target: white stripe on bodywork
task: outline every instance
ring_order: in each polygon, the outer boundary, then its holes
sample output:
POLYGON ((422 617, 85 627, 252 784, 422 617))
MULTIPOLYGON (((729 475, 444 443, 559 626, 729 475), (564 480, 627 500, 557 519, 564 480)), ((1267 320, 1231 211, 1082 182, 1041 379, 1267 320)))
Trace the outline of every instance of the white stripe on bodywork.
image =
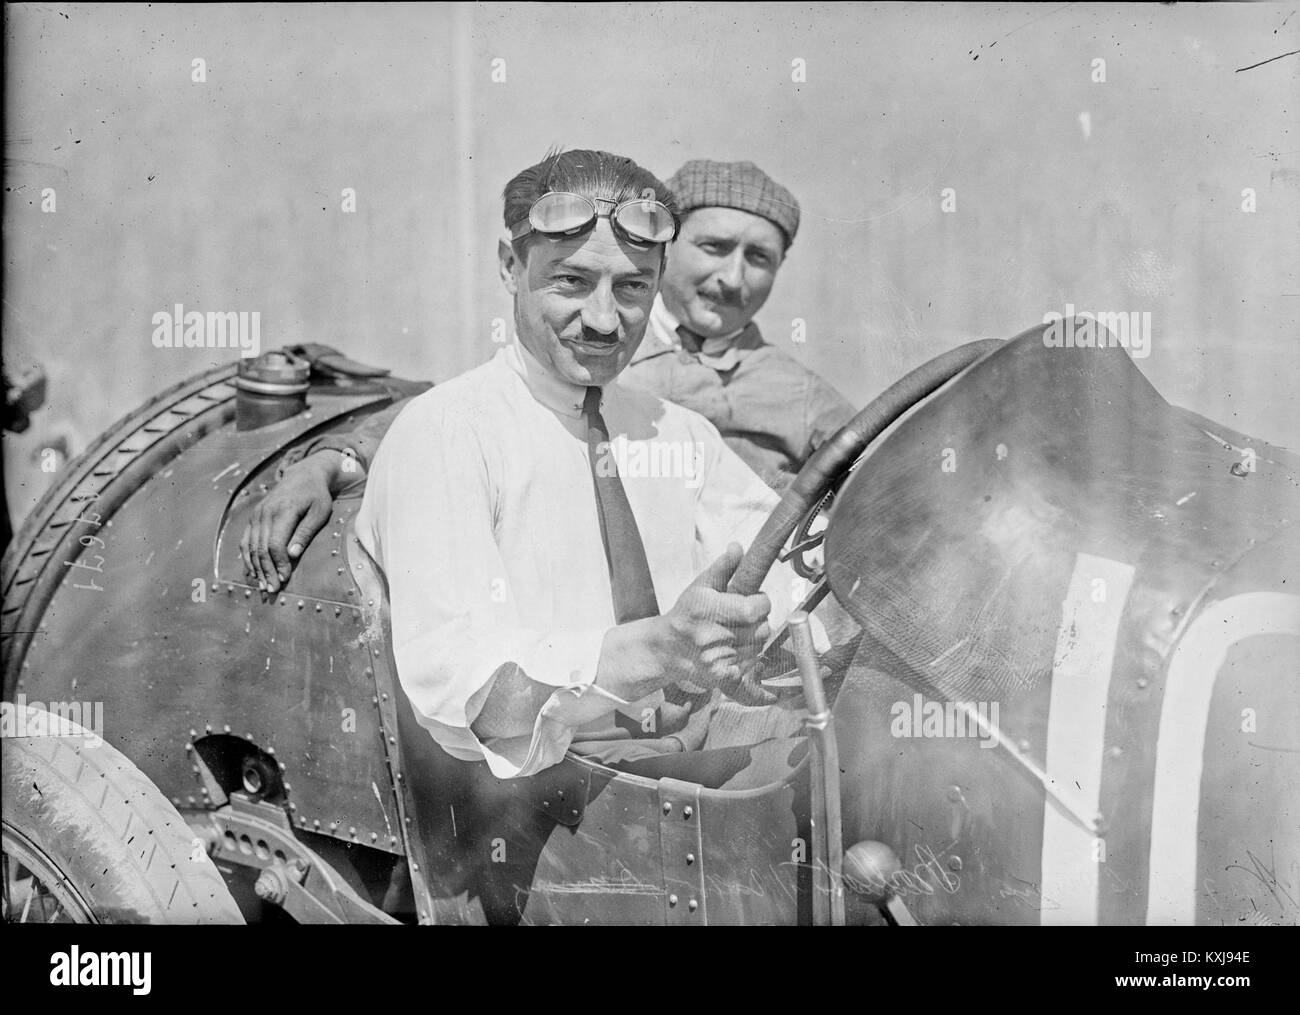
POLYGON ((1170 659, 1156 745, 1149 866, 1147 924, 1186 925, 1195 924, 1197 891, 1197 851, 1202 772, 1210 706, 1215 683, 1231 646, 1255 635, 1300 634, 1300 597, 1275 592, 1255 592, 1234 596, 1208 606, 1189 626, 1170 659))
MULTIPOLYGON (((1076 802, 1076 808, 1090 818, 1099 812, 1104 751, 1106 711, 1118 630, 1135 571, 1132 565, 1079 552, 1063 604, 1053 668, 1044 768, 1052 783, 1076 802)), ((1095 833, 1049 794, 1044 803, 1041 867, 1042 925, 1096 925, 1098 916, 1099 856, 1095 833)))

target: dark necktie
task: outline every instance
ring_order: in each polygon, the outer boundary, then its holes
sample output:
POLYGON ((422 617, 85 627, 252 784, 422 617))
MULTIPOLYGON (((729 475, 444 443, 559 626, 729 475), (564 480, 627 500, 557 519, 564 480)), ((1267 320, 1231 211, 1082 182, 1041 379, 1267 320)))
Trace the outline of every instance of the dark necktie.
POLYGON ((609 569, 616 622, 620 624, 658 615, 659 611, 645 550, 624 487, 618 474, 613 450, 610 446, 607 426, 599 410, 602 389, 589 386, 584 402, 590 463, 595 489, 602 539, 609 569))
POLYGON ((701 351, 702 343, 701 337, 683 325, 679 325, 676 329, 681 348, 688 353, 697 354, 701 351))
MULTIPOLYGON (((616 623, 621 624, 658 615, 659 609, 642 540, 617 468, 613 450, 610 446, 607 426, 599 410, 601 391, 599 387, 588 387, 584 403, 590 466, 595 490, 602 540, 609 570, 616 623)), ((615 714, 615 724, 635 737, 662 736, 684 725, 687 712, 678 702, 657 710, 653 727, 649 730, 635 719, 620 712, 615 714)), ((670 700, 680 695, 668 694, 670 700)))
POLYGON ((677 326, 676 331, 680 344, 679 359, 685 363, 698 363, 708 367, 722 376, 724 384, 728 382, 730 374, 740 363, 739 353, 734 345, 730 345, 721 352, 706 353, 704 349, 705 339, 684 326, 677 326))

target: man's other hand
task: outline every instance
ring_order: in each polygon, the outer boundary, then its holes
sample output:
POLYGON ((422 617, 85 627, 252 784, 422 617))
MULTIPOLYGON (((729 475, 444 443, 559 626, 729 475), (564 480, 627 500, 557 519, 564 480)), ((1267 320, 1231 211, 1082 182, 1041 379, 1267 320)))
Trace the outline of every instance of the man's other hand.
POLYGON ((294 565, 314 537, 329 519, 332 511, 334 489, 339 481, 344 454, 333 450, 320 450, 287 469, 279 482, 254 509, 239 543, 247 580, 263 591, 274 594, 286 583, 294 565))
POLYGON ((770 636, 768 621, 771 605, 767 594, 742 595, 725 590, 743 555, 740 545, 733 542, 723 554, 697 577, 662 618, 669 667, 675 678, 705 689, 721 686, 725 692, 739 684, 753 668, 759 652, 770 636))

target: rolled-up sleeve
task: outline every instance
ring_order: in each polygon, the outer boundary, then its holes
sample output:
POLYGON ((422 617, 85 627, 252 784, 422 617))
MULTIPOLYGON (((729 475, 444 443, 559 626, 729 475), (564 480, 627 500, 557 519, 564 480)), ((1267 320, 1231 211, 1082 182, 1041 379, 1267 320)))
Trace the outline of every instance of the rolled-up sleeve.
POLYGON ((403 398, 368 416, 354 430, 322 434, 289 451, 282 461, 281 472, 317 451, 324 450, 334 450, 344 453, 351 452, 360 464, 362 470, 368 470, 382 441, 395 420, 410 402, 410 398, 403 398))
POLYGON ((593 686, 605 628, 536 629, 522 622, 511 588, 511 577, 494 535, 495 498, 490 465, 472 419, 423 406, 417 401, 393 425, 374 460, 356 527, 363 544, 384 570, 389 589, 393 648, 399 680, 421 723, 451 755, 468 760, 486 759, 495 775, 504 778, 528 775, 561 760, 576 727, 629 704, 593 686), (540 710, 531 736, 482 740, 471 729, 496 678, 512 666, 537 683, 556 689, 540 710))

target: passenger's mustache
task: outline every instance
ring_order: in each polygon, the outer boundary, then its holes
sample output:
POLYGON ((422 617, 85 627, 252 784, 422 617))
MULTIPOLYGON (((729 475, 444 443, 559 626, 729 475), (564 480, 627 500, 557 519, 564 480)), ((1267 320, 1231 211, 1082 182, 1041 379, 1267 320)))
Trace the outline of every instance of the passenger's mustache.
POLYGON ((741 291, 720 292, 710 291, 712 290, 699 289, 700 294, 712 301, 727 306, 734 307, 738 307, 743 303, 741 291))
POLYGON ((618 333, 601 333, 584 327, 577 340, 584 343, 591 344, 617 344, 620 340, 618 333))

